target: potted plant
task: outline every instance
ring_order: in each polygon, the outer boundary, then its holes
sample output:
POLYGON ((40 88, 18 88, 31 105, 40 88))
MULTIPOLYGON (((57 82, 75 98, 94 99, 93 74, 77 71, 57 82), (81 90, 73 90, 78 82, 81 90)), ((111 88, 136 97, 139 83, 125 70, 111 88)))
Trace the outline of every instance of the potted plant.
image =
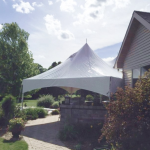
POLYGON ((12 132, 13 138, 19 138, 19 136, 22 130, 24 130, 25 126, 25 123, 22 118, 14 118, 10 120, 9 123, 8 127, 8 131, 12 132))
POLYGON ((86 98, 86 102, 87 106, 91 106, 93 102, 94 98, 92 95, 87 95, 86 98))

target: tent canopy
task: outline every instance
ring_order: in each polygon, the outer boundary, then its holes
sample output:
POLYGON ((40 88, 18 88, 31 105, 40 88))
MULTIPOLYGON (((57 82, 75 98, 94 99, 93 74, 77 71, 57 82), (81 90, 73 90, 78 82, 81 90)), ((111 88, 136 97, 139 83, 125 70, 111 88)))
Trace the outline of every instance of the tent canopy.
POLYGON ((115 58, 114 59, 109 61, 105 61, 109 66, 114 67, 117 57, 115 58))
POLYGON ((108 93, 113 92, 115 92, 117 87, 121 85, 122 79, 122 73, 119 72, 115 69, 110 66, 97 56, 87 43, 86 43, 81 49, 69 57, 66 61, 52 69, 47 71, 43 73, 30 78, 28 78, 23 80, 23 93, 24 93, 31 90, 46 87, 50 87, 55 86, 62 87, 67 89, 67 87, 73 87, 79 89, 84 89, 88 90, 108 96, 108 93))

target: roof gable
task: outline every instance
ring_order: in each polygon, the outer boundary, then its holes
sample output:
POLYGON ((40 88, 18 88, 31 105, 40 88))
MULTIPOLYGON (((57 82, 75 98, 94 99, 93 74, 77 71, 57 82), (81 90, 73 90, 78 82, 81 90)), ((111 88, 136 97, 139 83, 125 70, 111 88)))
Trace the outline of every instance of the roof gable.
POLYGON ((129 48, 133 38, 134 38, 134 35, 138 28, 139 24, 141 24, 147 28, 149 31, 150 29, 150 13, 144 12, 134 11, 130 22, 127 30, 121 47, 119 53, 117 57, 117 59, 114 66, 116 68, 123 68, 123 64, 126 56, 128 52, 129 48))
POLYGON ((146 12, 135 11, 136 13, 149 23, 150 23, 150 13, 146 12))

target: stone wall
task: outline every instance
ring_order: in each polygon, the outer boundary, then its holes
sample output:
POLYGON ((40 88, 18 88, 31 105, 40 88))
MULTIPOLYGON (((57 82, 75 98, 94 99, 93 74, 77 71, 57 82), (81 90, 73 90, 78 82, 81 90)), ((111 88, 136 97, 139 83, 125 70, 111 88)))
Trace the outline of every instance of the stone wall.
POLYGON ((106 112, 107 113, 106 109, 102 106, 89 106, 73 105, 60 105, 60 119, 61 123, 67 122, 66 121, 68 118, 69 120, 70 121, 74 123, 90 123, 88 124, 94 123, 98 123, 102 121, 104 121, 105 117, 106 112))

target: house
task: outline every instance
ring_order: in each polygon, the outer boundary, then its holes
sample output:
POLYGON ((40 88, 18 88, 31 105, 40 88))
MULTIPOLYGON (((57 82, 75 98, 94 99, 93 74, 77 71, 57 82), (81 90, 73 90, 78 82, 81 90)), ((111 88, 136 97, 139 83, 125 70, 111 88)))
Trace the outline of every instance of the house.
POLYGON ((145 71, 147 71, 150 67, 150 13, 137 11, 134 11, 130 22, 126 33, 121 47, 116 61, 114 67, 123 70, 123 74, 124 84, 125 86, 128 85, 132 87, 134 87, 136 80, 137 82, 138 77, 143 75, 145 71))

